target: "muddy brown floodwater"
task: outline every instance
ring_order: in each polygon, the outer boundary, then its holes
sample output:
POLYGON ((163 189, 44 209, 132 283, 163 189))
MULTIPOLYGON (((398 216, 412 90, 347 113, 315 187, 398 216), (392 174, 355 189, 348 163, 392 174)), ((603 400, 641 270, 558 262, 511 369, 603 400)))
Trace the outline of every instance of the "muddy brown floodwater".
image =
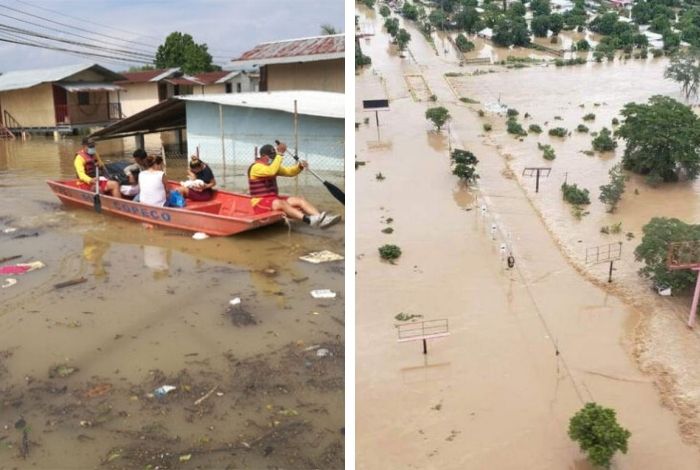
POLYGON ((597 202, 597 187, 606 182, 607 172, 622 153, 588 156, 579 152, 590 148, 590 134, 550 139, 547 128, 561 126, 573 130, 587 113, 597 114, 590 130, 611 127, 611 120, 627 101, 644 101, 654 93, 679 97, 676 85, 663 79, 664 59, 558 68, 537 65, 520 69, 492 66, 459 67, 456 54, 437 54, 411 22, 399 21, 413 36, 405 60, 398 57, 375 13, 359 6, 360 25, 377 34, 361 41, 363 52, 372 58, 372 66, 357 74, 357 159, 366 163, 357 169, 357 425, 357 468, 494 468, 591 469, 567 433, 568 419, 588 400, 616 409, 619 422, 632 432, 628 453, 614 456, 614 469, 700 468, 697 364, 700 358, 697 334, 682 325, 689 298, 662 299, 652 294, 648 284, 637 276, 632 254, 643 224, 655 215, 697 218, 697 184, 684 183, 652 190, 633 178, 617 213, 610 216, 597 202), (449 321, 450 336, 429 342, 427 357, 418 343, 397 343, 396 314, 402 313, 449 321), (450 171, 448 148, 469 148, 479 159, 479 183, 471 189, 460 186, 450 171), (584 247, 623 241, 623 259, 618 263, 613 286, 607 285, 606 266, 585 266, 584 247), (561 199, 559 185, 566 178, 592 190, 590 214, 578 221, 561 199), (495 112, 499 102, 518 109, 523 124, 538 123, 545 133, 518 141, 505 132, 505 118, 495 112), (391 110, 381 114, 379 134, 373 120, 364 125, 360 100, 389 97, 391 110), (438 105, 447 106, 453 118, 448 128, 437 134, 423 117, 426 108, 438 105), (521 177, 524 166, 552 166, 552 173, 535 195, 533 180, 521 177), (386 243, 398 244, 404 252, 395 265, 380 262, 376 248, 386 243), (542 158, 536 142, 552 144, 558 156, 551 164, 542 158), (622 235, 605 237, 599 228, 622 220, 622 235), (504 258, 512 252, 516 267, 508 269, 504 258), (491 122, 494 131, 485 135, 482 125, 491 122), (479 103, 463 104, 458 98, 467 97, 479 103), (635 235, 631 242, 623 237, 628 230, 635 235), (426 100, 434 93, 438 104, 426 100))
MULTIPOLYGON (((190 234, 164 229, 150 229, 130 221, 61 206, 45 183, 46 178, 72 178, 72 156, 79 139, 53 140, 36 137, 29 142, 0 142, 0 258, 22 255, 13 262, 42 261, 46 267, 17 276, 15 285, 0 289, 0 469, 145 468, 342 468, 344 464, 344 266, 342 261, 312 265, 297 258, 312 251, 327 250, 342 254, 344 249, 343 225, 319 233, 297 225, 290 230, 282 224, 234 237, 193 240, 190 234), (335 299, 313 300, 308 291, 325 287, 339 293, 335 299), (54 284, 83 277, 87 281, 58 290, 54 284), (155 391, 165 384, 175 388, 160 397, 155 391), (240 306, 229 306, 230 299, 240 297, 240 306)), ((169 175, 184 177, 184 164, 173 161, 169 175)))

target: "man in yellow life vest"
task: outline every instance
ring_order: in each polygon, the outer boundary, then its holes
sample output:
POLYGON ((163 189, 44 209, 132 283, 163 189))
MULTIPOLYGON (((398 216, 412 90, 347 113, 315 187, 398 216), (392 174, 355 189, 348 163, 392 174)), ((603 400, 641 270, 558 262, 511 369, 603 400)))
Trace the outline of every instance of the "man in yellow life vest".
POLYGON ((294 196, 283 196, 279 194, 276 178, 278 176, 293 177, 299 174, 303 169, 308 167, 308 163, 302 160, 296 165, 287 167, 282 166, 283 154, 286 149, 285 143, 280 143, 277 149, 269 144, 263 145, 260 150, 255 162, 248 168, 248 174, 250 193, 253 197, 251 201, 255 213, 263 213, 272 210, 282 211, 290 218, 303 221, 313 227, 327 228, 340 221, 340 216, 320 212, 312 205, 302 197, 294 196))
MULTIPOLYGON (((94 141, 85 137, 82 141, 82 147, 77 153, 74 160, 74 166, 78 180, 77 185, 83 189, 90 190, 94 190, 94 184, 96 183, 97 165, 104 170, 104 165, 97 154, 94 141)), ((100 178, 99 184, 100 192, 107 193, 116 198, 121 198, 119 184, 115 181, 100 178)))

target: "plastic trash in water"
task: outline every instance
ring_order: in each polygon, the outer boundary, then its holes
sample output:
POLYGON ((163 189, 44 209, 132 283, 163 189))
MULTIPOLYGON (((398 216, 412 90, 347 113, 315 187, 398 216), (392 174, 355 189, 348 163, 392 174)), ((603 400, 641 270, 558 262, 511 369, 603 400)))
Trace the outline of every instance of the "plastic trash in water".
POLYGON ((319 357, 324 357, 328 355, 330 353, 328 349, 324 348, 321 348, 316 351, 316 355, 319 357))
POLYGON ((661 286, 657 286, 657 291, 660 296, 671 296, 672 294, 672 289, 671 287, 661 286))
POLYGON ((7 228, 3 229, 3 233, 12 233, 16 231, 18 229, 14 228, 10 227, 11 228, 7 228))
POLYGON ((1 287, 3 288, 7 288, 17 284, 17 280, 13 278, 6 278, 4 282, 1 287))
POLYGON ((335 298, 337 294, 329 289, 319 289, 317 290, 312 290, 310 293, 313 298, 318 299, 326 299, 335 298))
POLYGON ((154 390, 154 395, 159 398, 163 397, 169 393, 177 388, 177 387, 170 385, 164 385, 154 390))
POLYGON ((40 261, 35 261, 28 263, 19 263, 19 264, 0 267, 0 275, 20 275, 25 273, 31 271, 45 267, 44 263, 40 261))
POLYGON ((313 252, 306 255, 300 257, 299 259, 310 263, 317 264, 326 262, 344 260, 343 256, 332 252, 327 250, 325 250, 318 252, 313 252))
POLYGON ((238 297, 236 297, 229 301, 229 304, 232 306, 236 306, 241 304, 241 299, 238 297))
POLYGON ((203 240, 209 238, 209 237, 206 233, 202 232, 195 232, 197 233, 193 234, 192 238, 196 240, 203 240))

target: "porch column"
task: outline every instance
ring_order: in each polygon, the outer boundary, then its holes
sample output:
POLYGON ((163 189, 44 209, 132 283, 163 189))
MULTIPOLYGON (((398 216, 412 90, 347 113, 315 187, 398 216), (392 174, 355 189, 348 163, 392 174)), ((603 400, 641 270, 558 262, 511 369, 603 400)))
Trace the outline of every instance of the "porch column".
POLYGON ((146 149, 145 148, 145 143, 144 134, 137 134, 133 137, 135 137, 135 142, 136 148, 146 149))

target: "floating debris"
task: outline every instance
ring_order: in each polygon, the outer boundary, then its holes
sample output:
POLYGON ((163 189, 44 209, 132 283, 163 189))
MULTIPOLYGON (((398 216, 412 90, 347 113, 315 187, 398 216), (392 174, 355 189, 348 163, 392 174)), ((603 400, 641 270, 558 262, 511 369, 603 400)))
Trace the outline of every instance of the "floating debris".
POLYGON ((209 238, 209 237, 206 233, 202 232, 197 232, 193 234, 192 238, 195 240, 203 240, 209 238))
POLYGON ((54 289, 59 289, 87 282, 87 278, 83 277, 79 277, 81 278, 78 278, 66 281, 60 283, 54 284, 54 289))
POLYGON ((19 264, 0 267, 0 275, 19 275, 38 269, 44 268, 45 264, 40 261, 35 261, 28 263, 19 263, 19 264))
POLYGON ((153 394, 157 397, 163 397, 172 391, 176 390, 177 387, 170 385, 164 385, 154 390, 153 394))
POLYGON ((306 255, 300 257, 299 259, 310 263, 317 264, 327 262, 343 260, 345 258, 340 255, 327 250, 325 250, 318 252, 312 252, 306 255))
POLYGON ((337 294, 329 289, 318 289, 316 290, 312 290, 310 293, 313 298, 318 299, 326 299, 335 298, 337 294))
POLYGON ((74 367, 70 367, 66 365, 63 364, 54 366, 49 369, 49 378, 53 379, 57 377, 62 378, 68 377, 78 371, 79 369, 74 367))
POLYGON ((17 284, 17 280, 13 278, 7 278, 4 282, 1 287, 4 288, 12 287, 13 285, 17 284))

